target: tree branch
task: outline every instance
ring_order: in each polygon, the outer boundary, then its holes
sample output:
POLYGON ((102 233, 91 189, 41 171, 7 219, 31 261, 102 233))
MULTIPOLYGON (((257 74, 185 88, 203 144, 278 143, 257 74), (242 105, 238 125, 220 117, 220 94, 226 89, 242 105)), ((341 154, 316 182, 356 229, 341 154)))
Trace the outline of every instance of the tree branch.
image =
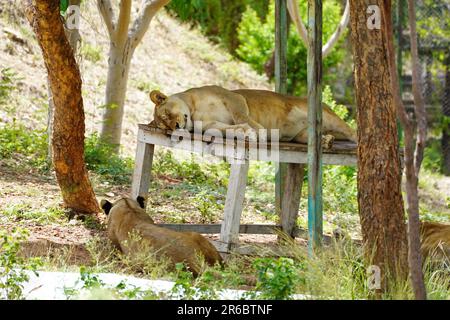
POLYGON ((120 8, 119 17, 117 23, 117 29, 116 38, 118 45, 124 45, 128 38, 128 34, 129 26, 131 19, 131 14, 132 0, 121 0, 120 3, 120 8))
POLYGON ((140 14, 133 24, 130 34, 130 39, 132 43, 132 48, 135 49, 139 44, 142 40, 149 26, 151 21, 156 14, 159 10, 170 2, 170 0, 143 0, 143 2, 140 10, 140 14))
POLYGON ((410 31, 410 38, 411 46, 410 46, 412 65, 412 90, 415 106, 414 110, 417 121, 417 135, 414 159, 414 165, 417 177, 418 177, 423 157, 427 133, 427 123, 425 105, 424 99, 422 93, 423 92, 422 88, 420 70, 421 71, 418 53, 418 49, 416 25, 416 17, 414 1, 408 0, 408 11, 410 31))
MULTIPOLYGON (((348 24, 350 15, 350 9, 349 0, 347 0, 343 15, 338 26, 335 31, 330 38, 322 48, 322 57, 325 58, 331 51, 343 33, 348 24)), ((294 24, 301 39, 303 40, 304 44, 308 44, 308 37, 306 28, 301 18, 296 0, 288 0, 287 4, 289 13, 294 24)))
POLYGON ((113 39, 115 36, 114 14, 114 13, 110 0, 97 0, 97 6, 100 13, 107 28, 110 39, 113 39))
POLYGON ((322 51, 322 56, 325 57, 329 54, 339 39, 346 28, 348 24, 350 15, 350 9, 349 0, 347 0, 343 15, 338 26, 335 31, 325 45, 323 46, 322 51))
POLYGON ((306 28, 301 19, 298 7, 296 0, 288 0, 287 5, 289 13, 294 24, 301 39, 303 40, 304 44, 308 44, 308 39, 307 32, 306 28))

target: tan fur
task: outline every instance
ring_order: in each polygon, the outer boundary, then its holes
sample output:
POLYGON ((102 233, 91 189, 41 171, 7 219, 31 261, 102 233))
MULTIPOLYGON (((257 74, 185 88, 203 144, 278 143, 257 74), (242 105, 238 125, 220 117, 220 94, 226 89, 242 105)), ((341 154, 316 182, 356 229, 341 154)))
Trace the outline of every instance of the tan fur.
MULTIPOLYGON (((154 120, 151 125, 164 129, 174 130, 179 129, 185 129, 193 131, 193 121, 201 121, 203 126, 203 132, 209 129, 217 129, 223 133, 228 129, 242 130, 247 133, 260 129, 280 129, 280 141, 291 141, 303 143, 307 143, 307 99, 294 97, 263 90, 236 90, 232 91, 216 86, 204 86, 206 87, 194 88, 168 97, 158 91, 154 91, 150 94, 150 98, 155 104, 154 120)), ((328 107, 324 103, 323 108, 323 135, 330 135, 339 140, 350 140, 356 142, 357 138, 355 131, 351 128, 328 107)))
POLYGON ((421 248, 422 254, 424 258, 431 256, 438 258, 443 258, 450 259, 450 225, 436 223, 430 222, 421 222, 421 248))
POLYGON ((149 247, 159 255, 163 255, 171 260, 174 264, 184 262, 195 276, 200 272, 200 267, 198 259, 199 254, 203 256, 208 264, 213 265, 218 262, 222 262, 221 256, 210 242, 200 234, 192 232, 178 232, 154 225, 153 221, 137 202, 128 198, 122 198, 114 203, 108 215, 107 222, 107 231, 109 239, 125 254, 129 254, 138 248, 149 247), (133 244, 130 235, 135 232, 139 234, 146 246, 133 244))

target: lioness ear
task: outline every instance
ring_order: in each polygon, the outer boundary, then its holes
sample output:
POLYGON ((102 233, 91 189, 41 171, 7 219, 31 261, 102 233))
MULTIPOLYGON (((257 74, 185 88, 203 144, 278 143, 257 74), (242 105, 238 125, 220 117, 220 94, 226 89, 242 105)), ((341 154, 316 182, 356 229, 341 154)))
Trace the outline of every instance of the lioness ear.
POLYGON ((105 199, 102 199, 100 203, 100 205, 106 215, 108 215, 112 207, 112 203, 105 199))
POLYGON ((141 208, 145 209, 145 198, 141 196, 138 196, 136 199, 136 200, 140 206, 141 208))
POLYGON ((166 101, 168 97, 164 94, 157 90, 153 90, 150 94, 150 98, 153 103, 157 106, 165 102, 166 101))

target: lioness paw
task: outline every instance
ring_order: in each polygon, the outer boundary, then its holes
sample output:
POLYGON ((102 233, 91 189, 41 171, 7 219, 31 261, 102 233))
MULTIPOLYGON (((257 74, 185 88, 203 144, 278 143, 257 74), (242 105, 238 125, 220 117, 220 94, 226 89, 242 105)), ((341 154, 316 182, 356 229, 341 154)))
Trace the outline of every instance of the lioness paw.
POLYGON ((333 145, 335 138, 333 135, 323 135, 322 138, 322 145, 324 149, 331 149, 333 145))

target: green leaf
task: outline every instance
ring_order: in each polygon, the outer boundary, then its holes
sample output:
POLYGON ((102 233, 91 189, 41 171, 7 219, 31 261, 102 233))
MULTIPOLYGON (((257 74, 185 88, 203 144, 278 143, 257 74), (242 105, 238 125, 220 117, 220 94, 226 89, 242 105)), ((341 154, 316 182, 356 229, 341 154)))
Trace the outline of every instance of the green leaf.
POLYGON ((65 13, 67 11, 69 4, 69 0, 60 0, 60 12, 65 13))

